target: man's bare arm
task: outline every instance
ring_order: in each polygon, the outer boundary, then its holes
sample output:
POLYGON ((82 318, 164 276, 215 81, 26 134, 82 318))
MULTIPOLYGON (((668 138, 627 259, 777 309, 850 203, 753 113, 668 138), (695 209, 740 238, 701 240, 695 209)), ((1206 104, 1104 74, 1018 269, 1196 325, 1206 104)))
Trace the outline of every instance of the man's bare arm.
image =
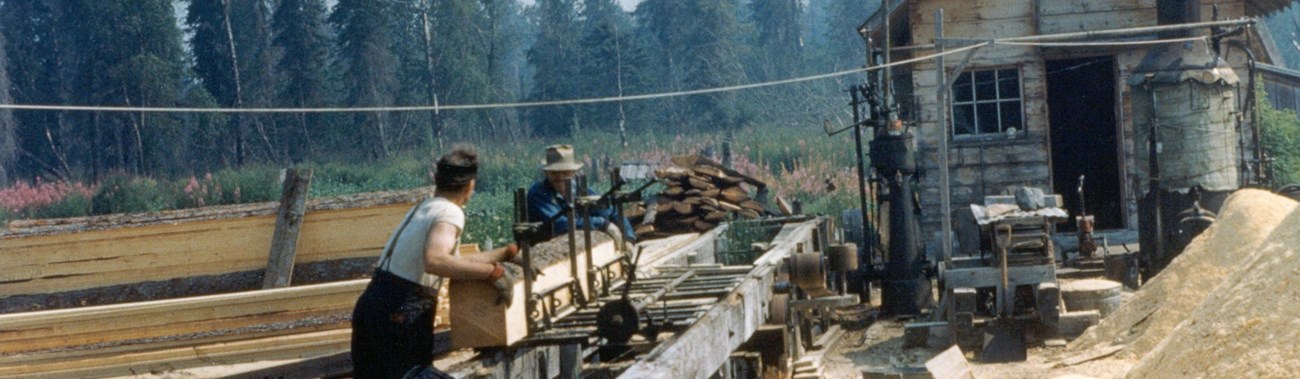
POLYGON ((495 264, 454 256, 451 251, 456 248, 458 228, 452 224, 439 222, 433 225, 430 229, 425 248, 425 269, 427 273, 450 279, 473 280, 487 280, 495 268, 495 264))

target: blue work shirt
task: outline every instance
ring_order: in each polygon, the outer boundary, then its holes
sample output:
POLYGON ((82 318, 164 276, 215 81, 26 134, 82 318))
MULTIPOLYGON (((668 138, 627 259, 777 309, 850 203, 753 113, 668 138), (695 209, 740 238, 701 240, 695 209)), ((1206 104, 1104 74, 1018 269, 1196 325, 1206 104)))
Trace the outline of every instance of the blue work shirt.
MULTIPOLYGON (((568 218, 563 197, 545 180, 540 180, 532 185, 527 193, 528 222, 546 222, 550 220, 549 225, 554 237, 568 232, 571 224, 568 218)), ((601 209, 592 209, 590 220, 594 230, 603 230, 616 215, 614 207, 608 207, 601 209)), ((634 234, 630 225, 626 218, 617 215, 621 225, 620 228, 626 240, 630 241, 634 240, 634 234)), ((576 213, 578 228, 583 228, 585 223, 582 213, 576 213)), ((594 191, 587 189, 587 195, 598 195, 594 191)))

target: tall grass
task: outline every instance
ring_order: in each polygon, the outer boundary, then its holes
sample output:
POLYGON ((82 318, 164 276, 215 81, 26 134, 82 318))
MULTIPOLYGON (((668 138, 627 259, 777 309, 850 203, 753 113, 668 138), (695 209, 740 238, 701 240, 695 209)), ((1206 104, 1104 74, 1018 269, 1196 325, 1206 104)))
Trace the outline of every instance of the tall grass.
MULTIPOLYGON (((573 140, 466 141, 476 145, 480 153, 480 169, 476 195, 466 208, 468 219, 463 242, 481 243, 490 239, 496 246, 511 240, 513 193, 539 179, 545 146, 560 143, 572 144, 583 161, 592 186, 599 191, 609 187, 604 164, 637 161, 663 166, 671 165, 673 155, 710 153, 720 161, 727 135, 721 132, 684 135, 637 134, 629 136, 629 146, 623 147, 618 133, 585 131, 573 140)), ((856 162, 851 138, 825 136, 819 127, 748 127, 732 131, 730 141, 731 163, 736 170, 768 183, 771 195, 802 203, 805 212, 838 215, 841 209, 856 208, 856 162)), ((90 190, 80 197, 70 196, 17 211, 0 211, 0 217, 21 218, 61 217, 109 213, 136 212, 277 200, 280 193, 280 167, 252 164, 241 168, 199 173, 171 180, 113 175, 94 185, 74 184, 90 190)), ((419 151, 403 153, 383 161, 359 162, 305 162, 301 167, 314 169, 310 197, 322 197, 367 192, 417 188, 432 184, 430 162, 445 151, 419 151)))

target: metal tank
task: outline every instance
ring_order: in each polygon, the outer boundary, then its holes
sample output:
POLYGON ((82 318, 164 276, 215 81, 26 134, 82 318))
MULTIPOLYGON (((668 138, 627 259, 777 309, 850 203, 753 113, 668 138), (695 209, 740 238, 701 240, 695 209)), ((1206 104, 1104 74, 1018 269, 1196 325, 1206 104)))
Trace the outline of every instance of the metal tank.
POLYGON ((1128 80, 1134 129, 1137 186, 1144 195, 1139 202, 1139 234, 1144 278, 1154 276, 1182 251, 1188 241, 1206 227, 1229 194, 1240 187, 1239 133, 1236 127, 1238 109, 1236 95, 1237 75, 1205 40, 1166 45, 1150 50, 1128 80), (1188 209, 1197 209, 1195 217, 1188 216, 1188 209))

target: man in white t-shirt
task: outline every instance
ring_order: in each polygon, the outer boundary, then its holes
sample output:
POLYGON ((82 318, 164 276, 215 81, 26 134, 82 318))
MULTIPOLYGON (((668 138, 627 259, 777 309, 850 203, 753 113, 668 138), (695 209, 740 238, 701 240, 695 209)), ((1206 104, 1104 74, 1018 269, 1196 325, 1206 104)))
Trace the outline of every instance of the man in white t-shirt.
POLYGON ((421 375, 436 377, 442 374, 431 367, 433 348, 432 318, 437 301, 436 295, 444 279, 492 281, 498 290, 498 303, 509 303, 513 294, 514 279, 501 263, 514 259, 519 250, 515 244, 483 253, 466 256, 458 256, 459 239, 465 226, 465 216, 462 208, 472 197, 476 182, 477 154, 472 147, 458 146, 450 153, 441 157, 436 163, 434 196, 413 207, 391 236, 379 261, 373 278, 357 302, 353 314, 352 357, 354 378, 400 378, 414 367, 421 367, 426 371, 421 375))

